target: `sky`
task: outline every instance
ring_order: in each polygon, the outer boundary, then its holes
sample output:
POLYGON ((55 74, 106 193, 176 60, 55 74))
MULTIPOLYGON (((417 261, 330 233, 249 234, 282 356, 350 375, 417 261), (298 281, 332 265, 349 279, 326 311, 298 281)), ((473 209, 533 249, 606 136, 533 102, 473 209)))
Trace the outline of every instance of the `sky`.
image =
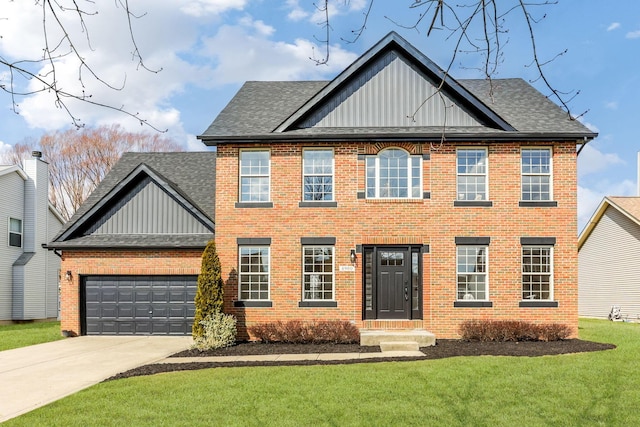
MULTIPOLYGON (((101 81, 92 79, 88 67, 79 68, 72 55, 64 55, 56 60, 56 79, 65 90, 90 95, 92 101, 126 109, 192 151, 208 149, 195 137, 203 132, 246 80, 330 80, 388 33, 394 30, 441 67, 450 67, 453 78, 485 78, 481 71, 482 57, 467 46, 460 47, 452 61, 455 37, 439 25, 427 36, 433 12, 414 25, 427 10, 429 0, 375 0, 369 12, 370 0, 330 0, 329 57, 326 64, 317 64, 326 56, 324 13, 310 0, 130 0, 132 32, 145 66, 141 67, 135 58, 127 16, 120 2, 93 2, 81 0, 77 3, 86 10, 83 27, 71 11, 58 14, 84 61, 95 71, 101 81), (353 36, 366 20, 366 26, 360 37, 353 36)), ((571 113, 599 135, 584 148, 578 158, 578 227, 583 228, 604 196, 635 196, 637 192, 639 138, 634 127, 640 119, 640 3, 636 0, 618 0, 606 3, 600 0, 558 0, 556 4, 530 6, 536 49, 551 87, 563 93, 571 113)), ((47 133, 72 127, 70 117, 47 91, 17 98, 0 91, 0 150, 47 133)), ((41 58, 44 44, 43 9, 39 2, 0 0, 0 60, 12 62, 41 58)), ((501 59, 493 78, 523 78, 547 96, 550 92, 532 66, 532 43, 523 15, 514 9, 504 17, 501 59)), ((154 132, 152 128, 114 110, 71 101, 67 103, 74 116, 88 127, 117 123, 132 132, 154 132)), ((14 81, 19 92, 40 88, 37 82, 22 80, 0 64, 0 87, 14 81)), ((46 19, 49 46, 58 43, 51 16, 46 19)), ((35 71, 47 76, 46 65, 20 62, 35 71)), ((500 0, 501 8, 518 3, 514 0, 500 0)), ((70 4, 71 0, 60 0, 58 4, 70 4)), ((470 33, 479 38, 472 24, 470 33)))

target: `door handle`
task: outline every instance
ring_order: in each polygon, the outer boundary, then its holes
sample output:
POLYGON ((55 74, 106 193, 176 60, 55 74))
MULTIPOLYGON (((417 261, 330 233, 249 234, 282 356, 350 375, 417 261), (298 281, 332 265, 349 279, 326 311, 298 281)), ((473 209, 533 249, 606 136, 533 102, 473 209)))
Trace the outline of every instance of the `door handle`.
POLYGON ((409 300, 408 293, 408 287, 406 287, 404 288, 405 294, 405 300, 407 301, 409 300))

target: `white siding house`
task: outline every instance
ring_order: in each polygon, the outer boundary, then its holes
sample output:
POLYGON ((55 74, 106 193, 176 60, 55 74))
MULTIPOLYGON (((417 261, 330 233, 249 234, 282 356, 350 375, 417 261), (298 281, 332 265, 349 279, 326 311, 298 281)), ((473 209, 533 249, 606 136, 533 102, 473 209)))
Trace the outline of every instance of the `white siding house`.
POLYGON ((580 316, 587 317, 606 318, 613 305, 620 305, 623 319, 638 320, 640 313, 640 197, 605 197, 580 235, 578 244, 579 256, 579 302, 578 307, 580 316))
POLYGON ((61 228, 65 221, 48 202, 48 164, 37 157, 25 160, 23 166, 0 166, 0 191, 3 201, 0 205, 0 321, 12 321, 56 318, 58 314, 58 281, 60 265, 60 258, 42 246, 50 241, 61 228))

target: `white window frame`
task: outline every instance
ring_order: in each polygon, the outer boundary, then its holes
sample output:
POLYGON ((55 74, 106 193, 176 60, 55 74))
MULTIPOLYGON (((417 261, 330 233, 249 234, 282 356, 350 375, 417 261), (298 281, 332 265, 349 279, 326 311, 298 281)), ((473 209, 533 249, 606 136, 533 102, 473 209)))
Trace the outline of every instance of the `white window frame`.
MULTIPOLYGON (((302 301, 335 301, 335 245, 302 245, 302 301), (310 249, 314 250, 318 249, 322 250, 327 249, 331 250, 331 273, 321 272, 307 272, 305 260, 306 256, 305 249, 310 249), (323 297, 319 298, 307 297, 307 292, 312 293, 312 290, 307 291, 306 286, 307 280, 305 278, 315 276, 313 275, 327 276, 331 275, 331 298, 325 298, 323 297)), ((324 288, 317 292, 324 294, 324 288)))
POLYGON ((456 150, 456 181, 457 201, 489 201, 489 155, 487 147, 461 147, 456 150), (484 152, 484 173, 473 173, 465 172, 461 173, 459 170, 459 154, 466 151, 480 151, 484 152), (460 177, 484 177, 484 194, 482 194, 482 198, 478 198, 478 192, 474 198, 466 198, 467 193, 461 192, 459 180, 460 177))
MULTIPOLYGON (((523 301, 554 301, 554 247, 550 245, 523 245, 521 249, 521 296, 523 301), (525 272, 524 253, 526 249, 549 249, 549 272, 525 272), (536 298, 531 290, 525 291, 524 275, 531 276, 549 276, 549 299, 536 298), (525 292, 529 292, 529 296, 525 296, 525 292)), ((542 294, 542 289, 538 293, 542 294)))
MULTIPOLYGON (((541 202, 552 201, 554 200, 553 191, 553 151, 552 147, 521 147, 520 160, 521 187, 520 194, 521 201, 530 202, 541 202), (549 180, 549 196, 545 199, 524 199, 524 176, 531 177, 542 177, 547 176, 549 180), (523 161, 524 153, 528 151, 547 151, 549 154, 549 173, 535 172, 524 173, 524 163, 523 161)), ((533 193, 529 193, 530 196, 533 193)))
POLYGON ((333 202, 335 199, 335 150, 331 147, 318 147, 316 148, 304 148, 302 158, 303 158, 302 171, 302 202, 333 202), (309 176, 331 177, 331 189, 330 198, 319 200, 305 198, 306 192, 305 178, 309 176), (323 173, 311 173, 309 174, 305 173, 306 168, 305 159, 305 154, 314 151, 331 151, 331 174, 323 173))
POLYGON ((23 248, 23 240, 24 236, 23 227, 23 222, 22 220, 17 218, 9 217, 8 222, 8 240, 7 242, 9 247, 23 248), (20 244, 19 246, 13 245, 11 243, 11 236, 12 234, 17 235, 19 235, 20 239, 20 244), (20 227, 20 231, 18 232, 11 229, 11 224, 12 220, 17 221, 19 221, 20 227))
POLYGON ((456 301, 489 301, 489 249, 488 245, 456 245, 456 301), (461 271, 459 270, 460 262, 460 249, 484 249, 484 260, 485 272, 473 272, 461 271), (484 298, 477 298, 477 293, 475 296, 473 293, 467 292, 460 298, 459 283, 459 276, 484 276, 484 298))
POLYGON ((365 163, 365 194, 367 199, 423 199, 423 164, 421 155, 412 155, 407 151, 399 147, 388 147, 381 151, 375 156, 367 156, 365 163), (381 196, 380 175, 380 154, 392 150, 396 150, 404 152, 408 156, 407 175, 407 197, 381 196), (413 159, 417 159, 419 166, 418 177, 413 177, 413 159), (412 182, 414 178, 418 178, 418 194, 413 195, 413 187, 412 182), (369 193, 370 187, 369 183, 372 178, 374 181, 374 194, 372 197, 369 193), (374 176, 370 176, 369 171, 372 166, 374 170, 374 176))
POLYGON ((238 200, 243 203, 263 203, 271 201, 271 151, 268 149, 242 149, 239 153, 239 157, 238 161, 239 167, 238 196, 238 200), (267 174, 243 174, 242 158, 244 153, 249 153, 251 152, 260 152, 267 153, 268 157, 268 170, 267 174), (242 184, 243 178, 266 178, 268 187, 267 194, 267 200, 256 200, 251 198, 245 199, 243 197, 242 184))
MULTIPOLYGON (((270 301, 271 281, 271 262, 270 257, 271 253, 270 246, 266 245, 242 245, 238 247, 238 299, 241 301, 270 301), (243 255, 243 249, 253 250, 258 249, 262 250, 266 249, 267 253, 267 289, 266 298, 243 298, 243 277, 254 275, 264 275, 264 272, 244 272, 243 269, 242 259, 243 255)), ((262 291, 259 289, 256 291, 252 291, 250 284, 248 291, 250 297, 252 292, 258 292, 259 295, 262 291)), ((249 267, 252 264, 248 264, 249 267)))

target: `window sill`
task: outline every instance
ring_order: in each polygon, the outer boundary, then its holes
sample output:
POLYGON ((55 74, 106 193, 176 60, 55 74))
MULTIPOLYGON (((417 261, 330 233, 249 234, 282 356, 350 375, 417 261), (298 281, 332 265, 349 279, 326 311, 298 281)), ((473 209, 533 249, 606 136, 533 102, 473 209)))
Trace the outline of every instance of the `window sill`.
POLYGON ((454 206, 457 207, 492 207, 494 202, 490 201, 467 201, 457 200, 455 201, 454 202, 454 206))
POLYGON ((337 202, 333 201, 306 201, 302 202, 299 202, 299 207, 304 208, 333 208, 337 207, 337 202))
POLYGON ((557 201, 520 201, 519 203, 519 207, 557 207, 557 201))
POLYGON ((493 307, 493 305, 492 301, 478 301, 462 300, 460 301, 454 301, 454 307, 459 308, 474 308, 493 307))
POLYGON ((235 208, 273 208, 273 203, 271 202, 236 202, 235 204, 235 208))
POLYGON ((234 301, 234 307, 256 307, 269 308, 273 305, 272 301, 264 300, 260 301, 256 300, 253 300, 249 301, 234 301))
POLYGON ((337 307, 337 302, 335 301, 300 301, 297 306, 301 308, 306 307, 327 307, 332 308, 337 307))
POLYGON ((559 305, 557 301, 545 301, 539 300, 535 301, 528 300, 530 301, 520 301, 519 306, 519 307, 524 308, 536 308, 540 307, 545 308, 557 308, 559 305))
POLYGON ((365 199, 365 203, 376 203, 399 204, 403 204, 407 203, 422 204, 427 199, 417 198, 377 198, 379 199, 373 198, 369 198, 365 199))

